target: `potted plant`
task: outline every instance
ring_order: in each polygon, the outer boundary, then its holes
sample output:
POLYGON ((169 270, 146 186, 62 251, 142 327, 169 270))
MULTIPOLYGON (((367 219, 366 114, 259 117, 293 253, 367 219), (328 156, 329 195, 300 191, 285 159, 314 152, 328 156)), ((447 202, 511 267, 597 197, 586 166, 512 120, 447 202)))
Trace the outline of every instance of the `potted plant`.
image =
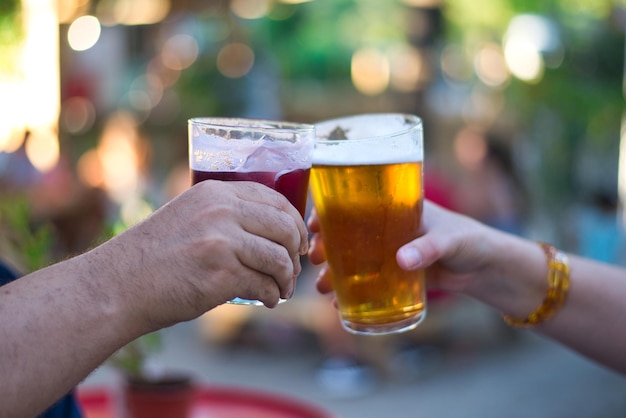
POLYGON ((126 345, 111 357, 108 363, 120 372, 122 377, 121 402, 122 415, 126 418, 184 418, 188 416, 194 399, 194 385, 190 374, 184 371, 164 370, 151 368, 148 363, 150 356, 162 346, 161 336, 159 332, 154 332, 143 336, 126 345))

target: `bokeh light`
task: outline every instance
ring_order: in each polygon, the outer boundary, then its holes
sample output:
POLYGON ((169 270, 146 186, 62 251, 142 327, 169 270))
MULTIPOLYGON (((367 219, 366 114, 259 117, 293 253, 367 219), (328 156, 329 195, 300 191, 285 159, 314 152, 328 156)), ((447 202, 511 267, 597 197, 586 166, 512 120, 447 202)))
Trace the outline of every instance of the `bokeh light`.
POLYGON ((442 4, 443 0, 402 0, 403 3, 409 6, 413 7, 428 8, 432 8, 440 6, 442 4))
POLYGON ((449 80, 459 82, 469 82, 473 76, 473 69, 464 48, 461 45, 451 44, 444 48, 441 54, 441 69, 444 76, 449 80))
POLYGON ((125 112, 117 112, 110 117, 106 124, 97 149, 97 153, 102 170, 103 185, 110 197, 115 201, 120 203, 140 193, 139 157, 137 144, 139 140, 137 129, 137 122, 134 116, 125 112))
POLYGON ((71 97, 64 101, 62 107, 60 121, 64 129, 73 134, 78 134, 83 133, 91 129, 95 123, 96 115, 95 107, 91 101, 83 97, 71 97))
POLYGON ((24 3, 26 37, 22 57, 22 72, 12 102, 14 106, 21 106, 20 111, 24 113, 20 118, 30 130, 39 129, 56 131, 60 109, 60 76, 59 53, 59 27, 55 12, 52 2, 29 0, 24 3))
POLYGON ((25 145, 26 154, 30 162, 38 171, 43 172, 49 171, 55 167, 59 161, 60 153, 59 143, 57 134, 48 129, 33 129, 30 133, 27 138, 25 145))
POLYGON ((418 90, 421 85, 425 82, 428 74, 426 67, 426 63, 418 49, 410 45, 404 44, 392 48, 389 52, 390 74, 390 82, 392 87, 396 90, 404 92, 410 92, 418 90))
POLYGON ((244 19, 257 19, 266 16, 270 8, 269 0, 231 0, 230 7, 233 13, 238 16, 244 19))
POLYGON ((558 31, 553 21, 543 16, 528 14, 521 14, 513 18, 510 22, 503 39, 505 60, 508 67, 513 75, 520 79, 530 83, 537 83, 543 78, 547 57, 551 67, 557 67, 562 61, 562 47, 558 31))
POLYGON ((147 73, 141 75, 134 80, 129 87, 127 95, 128 101, 133 108, 141 113, 146 113, 159 104, 163 96, 164 86, 159 77, 153 73, 147 73))
POLYGON ((79 16, 86 14, 88 12, 90 5, 90 0, 57 0, 57 6, 59 23, 70 23, 79 16))
POLYGON ((374 96, 383 93, 388 87, 390 80, 390 68, 389 61, 386 55, 375 49, 369 48, 363 48, 355 52, 352 57, 351 66, 351 73, 352 81, 356 89, 363 94, 374 96))
POLYGON ((0 119, 0 152, 12 153, 21 147, 25 136, 25 118, 26 114, 24 102, 24 96, 22 92, 23 84, 16 82, 0 82, 0 98, 12 97, 12 100, 0 100, 0 113, 2 116, 0 119))
POLYGON ((164 88, 172 86, 179 80, 181 74, 180 70, 173 69, 166 66, 162 58, 162 54, 158 55, 160 56, 154 58, 147 63, 146 68, 146 74, 153 75, 159 79, 159 81, 164 88))
POLYGON ((98 153, 95 149, 91 149, 83 154, 78 161, 77 166, 77 174, 80 181, 84 184, 90 187, 97 187, 99 188, 104 186, 104 171, 98 153))
POLYGON ((491 87, 501 87, 505 85, 509 79, 510 74, 505 61, 503 52, 501 47, 494 43, 488 43, 481 48, 476 55, 474 62, 475 71, 479 79, 485 84, 491 87))
POLYGON ((255 56, 253 50, 248 45, 241 43, 231 43, 224 46, 219 52, 217 56, 217 67, 220 73, 229 78, 239 78, 244 76, 253 68, 255 56))
POLYGON ((513 75, 522 80, 531 83, 536 83, 540 81, 544 72, 544 66, 543 59, 540 53, 533 44, 524 39, 511 39, 505 45, 504 54, 507 66, 513 75))
POLYGON ((96 17, 89 15, 78 17, 70 26, 67 35, 68 42, 71 48, 76 51, 84 51, 89 49, 97 43, 101 33, 101 27, 100 23, 96 17))
POLYGON ((191 36, 186 34, 177 34, 168 39, 164 44, 161 53, 161 58, 165 66, 173 70, 181 71, 191 66, 196 60, 198 58, 199 50, 198 42, 191 36))
POLYGON ((25 135, 25 128, 21 127, 13 126, 6 124, 6 126, 0 125, 0 152, 12 153, 18 150, 22 145, 24 141, 25 135))
POLYGON ((145 25, 157 23, 161 21, 168 15, 171 6, 169 0, 115 0, 113 8, 113 14, 117 23, 128 25, 145 25))

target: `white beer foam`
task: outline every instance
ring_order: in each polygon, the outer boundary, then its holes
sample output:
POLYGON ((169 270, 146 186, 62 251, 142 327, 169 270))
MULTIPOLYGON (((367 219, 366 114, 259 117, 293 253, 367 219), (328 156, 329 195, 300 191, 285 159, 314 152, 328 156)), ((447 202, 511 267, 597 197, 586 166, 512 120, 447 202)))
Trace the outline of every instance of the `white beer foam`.
POLYGON ((316 135, 317 139, 313 155, 313 164, 337 165, 342 164, 384 164, 423 161, 423 139, 421 122, 416 126, 414 119, 407 115, 395 114, 366 114, 326 121, 316 124, 316 135), (346 139, 326 140, 337 135, 345 135, 346 139))
POLYGON ((192 169, 201 171, 274 172, 279 171, 310 168, 312 163, 310 155, 313 144, 312 140, 299 140, 293 139, 294 133, 271 132, 273 136, 265 135, 261 132, 253 132, 233 139, 216 135, 201 128, 194 126, 190 129, 189 144, 193 150, 189 156, 189 164, 192 169))
POLYGON ((391 164, 423 161, 423 152, 416 150, 407 152, 406 148, 397 151, 389 150, 389 144, 387 147, 368 145, 366 149, 352 146, 340 147, 325 146, 321 148, 316 144, 312 159, 314 165, 333 165, 356 164, 363 165, 386 164, 391 164))

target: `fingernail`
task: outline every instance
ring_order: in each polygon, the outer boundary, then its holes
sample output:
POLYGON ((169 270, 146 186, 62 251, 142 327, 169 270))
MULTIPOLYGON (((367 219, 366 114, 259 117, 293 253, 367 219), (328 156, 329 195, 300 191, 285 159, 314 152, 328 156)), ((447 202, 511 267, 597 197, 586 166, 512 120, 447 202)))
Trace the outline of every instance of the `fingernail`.
POLYGON ((398 255, 399 260, 401 261, 403 265, 410 269, 418 268, 422 260, 421 254, 416 248, 412 247, 404 247, 399 250, 398 255))

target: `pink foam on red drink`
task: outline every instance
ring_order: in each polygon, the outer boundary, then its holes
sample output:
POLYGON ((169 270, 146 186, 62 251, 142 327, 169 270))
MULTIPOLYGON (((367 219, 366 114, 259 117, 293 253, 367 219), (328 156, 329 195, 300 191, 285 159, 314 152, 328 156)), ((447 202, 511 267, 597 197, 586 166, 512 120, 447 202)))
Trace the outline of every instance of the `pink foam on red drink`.
POLYGON ((308 192, 310 169, 297 169, 290 171, 284 172, 280 174, 272 172, 245 172, 223 171, 205 171, 191 170, 191 180, 193 184, 206 180, 237 181, 251 181, 263 184, 283 194, 300 213, 304 217, 308 192))

